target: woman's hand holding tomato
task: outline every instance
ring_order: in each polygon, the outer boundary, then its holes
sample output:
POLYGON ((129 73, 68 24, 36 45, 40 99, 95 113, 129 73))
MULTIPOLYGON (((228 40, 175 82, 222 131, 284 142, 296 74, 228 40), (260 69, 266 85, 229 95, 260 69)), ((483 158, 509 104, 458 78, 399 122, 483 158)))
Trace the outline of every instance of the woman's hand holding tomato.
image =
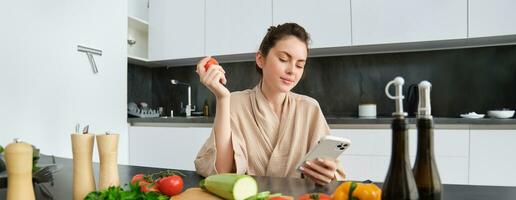
POLYGON ((197 65, 196 71, 200 78, 201 83, 207 87, 216 97, 218 99, 220 99, 231 96, 229 90, 224 86, 227 82, 224 69, 212 58, 208 56, 199 61, 197 65))

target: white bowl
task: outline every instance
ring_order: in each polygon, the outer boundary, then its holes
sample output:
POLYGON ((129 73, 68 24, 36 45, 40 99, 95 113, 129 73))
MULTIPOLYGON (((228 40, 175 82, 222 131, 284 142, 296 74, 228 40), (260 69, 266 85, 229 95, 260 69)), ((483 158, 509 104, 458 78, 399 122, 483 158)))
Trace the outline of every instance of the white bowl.
POLYGON ((376 117, 377 113, 376 114, 377 109, 376 108, 376 104, 360 104, 358 109, 359 117, 372 118, 376 117))
POLYGON ((513 116, 515 112, 514 110, 491 110, 487 112, 488 117, 497 118, 503 119, 508 118, 514 117, 513 116))

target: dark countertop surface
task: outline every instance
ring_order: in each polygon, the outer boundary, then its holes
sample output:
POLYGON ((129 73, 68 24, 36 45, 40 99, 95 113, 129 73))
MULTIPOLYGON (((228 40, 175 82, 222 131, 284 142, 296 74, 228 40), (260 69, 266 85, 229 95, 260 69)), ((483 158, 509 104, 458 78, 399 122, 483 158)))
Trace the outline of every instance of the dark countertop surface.
MULTIPOLYGON (((516 118, 503 119, 485 118, 478 119, 456 118, 434 117, 434 124, 448 124, 452 125, 457 124, 472 125, 516 125, 516 118)), ((198 116, 190 117, 182 117, 152 118, 128 118, 128 122, 132 124, 137 123, 206 123, 208 124, 213 123, 214 117, 202 117, 198 116)), ((327 116, 326 119, 329 125, 336 124, 361 124, 365 125, 372 124, 390 124, 392 121, 392 117, 365 118, 351 117, 337 117, 327 116)), ((417 123, 415 118, 408 118, 409 123, 413 124, 417 123)))
MULTIPOLYGON (((464 199, 471 200, 476 200, 495 199, 499 200, 512 199, 516 198, 516 187, 488 186, 454 185, 443 184, 443 199, 448 200, 464 199)), ((259 186, 259 191, 263 191, 280 192, 286 195, 296 196, 308 192, 322 192, 331 194, 340 183, 335 181, 327 186, 316 186, 311 181, 302 179, 292 178, 255 177, 259 186)), ((37 195, 37 199, 45 199, 66 200, 72 198, 72 160, 64 158, 56 158, 56 163, 62 166, 62 170, 55 175, 53 184, 49 183, 38 184, 35 188, 37 195), (48 195, 45 196, 43 191, 47 191, 48 195)), ((119 170, 120 182, 122 185, 128 183, 133 175, 139 173, 154 173, 165 169, 133 166, 119 165, 119 170)), ((197 186, 202 177, 192 171, 178 170, 186 175, 184 179, 184 189, 197 186)), ((0 199, 6 199, 6 182, 5 178, 0 178, 0 199)), ((40 164, 51 163, 50 156, 42 156, 40 160, 40 164)), ((95 176, 98 184, 98 164, 94 164, 95 176)))

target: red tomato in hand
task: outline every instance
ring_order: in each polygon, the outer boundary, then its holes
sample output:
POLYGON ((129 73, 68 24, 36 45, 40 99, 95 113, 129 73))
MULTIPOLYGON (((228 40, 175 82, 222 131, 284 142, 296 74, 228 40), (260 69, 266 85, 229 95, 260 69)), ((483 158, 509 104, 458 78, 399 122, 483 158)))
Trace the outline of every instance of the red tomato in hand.
POLYGON ((212 58, 210 58, 204 66, 205 70, 207 71, 210 66, 214 64, 217 65, 219 64, 216 59, 212 58))
POLYGON ((308 193, 306 194, 300 195, 298 199, 301 200, 331 200, 331 197, 329 195, 322 193, 308 193))
POLYGON ((181 177, 177 175, 172 175, 174 176, 169 176, 162 178, 158 181, 158 187, 160 192, 169 196, 173 196, 178 194, 181 193, 181 192, 183 188, 183 181, 181 177))

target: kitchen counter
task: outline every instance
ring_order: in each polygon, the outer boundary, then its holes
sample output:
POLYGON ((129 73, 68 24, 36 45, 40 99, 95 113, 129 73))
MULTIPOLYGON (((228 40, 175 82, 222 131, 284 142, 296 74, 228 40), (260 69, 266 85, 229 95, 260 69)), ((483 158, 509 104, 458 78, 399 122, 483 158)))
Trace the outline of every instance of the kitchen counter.
MULTIPOLYGON (((504 119, 482 118, 483 119, 450 118, 434 117, 434 121, 436 128, 465 128, 480 129, 484 128, 497 129, 516 129, 516 118, 504 119)), ((200 117, 194 116, 196 117, 148 118, 128 118, 128 123, 134 126, 158 126, 199 127, 211 127, 214 119, 213 117, 200 117)), ((333 117, 325 117, 331 128, 389 128, 393 117, 364 118, 352 117, 333 117)), ((413 128, 416 122, 416 118, 407 118, 413 128)))
MULTIPOLYGON (((308 180, 293 178, 282 178, 260 177, 255 177, 259 186, 259 191, 265 191, 280 192, 286 195, 296 196, 308 192, 322 192, 331 194, 341 182, 334 182, 326 186, 317 186, 308 180)), ((443 184, 443 199, 466 199, 471 200, 496 199, 500 200, 509 199, 513 199, 516 195, 516 187, 488 186, 454 185, 443 184)), ((54 176, 54 183, 45 183, 36 185, 35 190, 37 194, 37 199, 53 199, 58 200, 71 199, 72 195, 72 160, 65 158, 56 158, 56 163, 62 166, 62 170, 54 176)), ((133 175, 139 173, 154 173, 165 169, 123 165, 119 165, 119 172, 121 185, 128 183, 133 175)), ((193 171, 177 170, 185 174, 184 183, 184 189, 193 187, 197 187, 199 182, 203 177, 197 174, 193 171)), ((0 178, 0 199, 5 199, 6 195, 6 183, 5 178, 0 178)), ((42 156, 40 164, 50 163, 50 156, 42 156)), ((98 172, 99 166, 95 162, 94 166, 95 176, 98 182, 98 172)))

